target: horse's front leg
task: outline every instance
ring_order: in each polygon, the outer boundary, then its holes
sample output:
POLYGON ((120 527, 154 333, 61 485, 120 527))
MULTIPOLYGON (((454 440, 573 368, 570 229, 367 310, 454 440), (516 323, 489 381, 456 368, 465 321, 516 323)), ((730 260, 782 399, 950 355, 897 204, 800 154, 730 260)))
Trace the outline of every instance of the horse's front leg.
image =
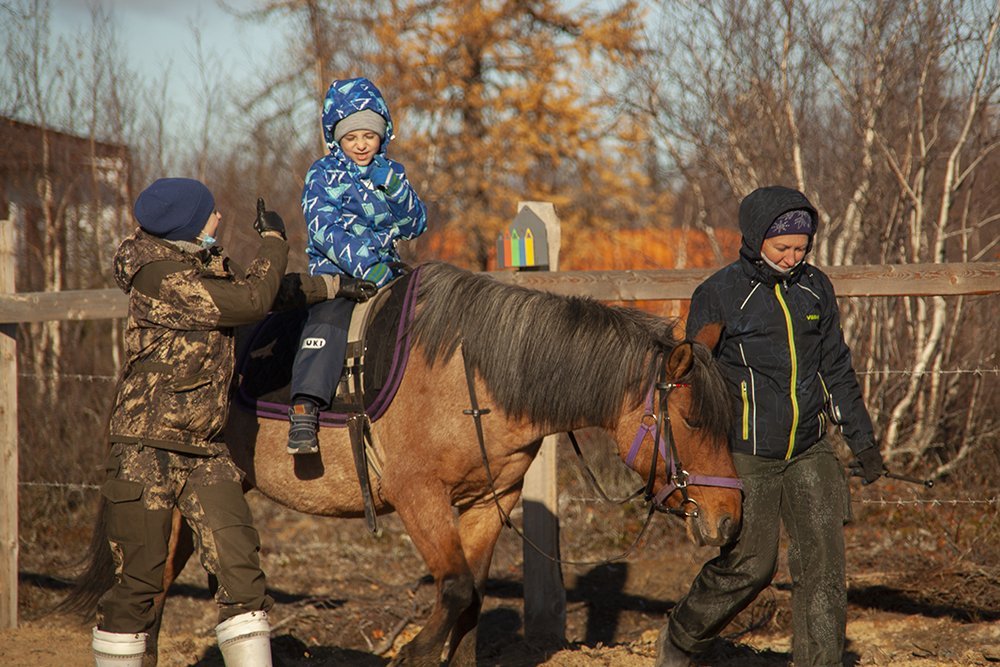
POLYGON ((443 485, 437 480, 411 478, 403 484, 394 488, 391 500, 415 546, 424 559, 435 581, 437 594, 435 605, 422 630, 403 648, 391 664, 412 667, 439 667, 445 642, 459 618, 473 605, 478 605, 475 577, 466 560, 451 506, 443 485))
MULTIPOLYGON (((459 532, 465 558, 475 577, 476 599, 458 618, 450 636, 448 664, 454 667, 474 666, 476 662, 477 640, 477 627, 495 546, 503 525, 496 505, 491 497, 480 504, 461 510, 459 518, 459 532)), ((520 496, 519 487, 498 499, 504 514, 509 515, 520 496)))

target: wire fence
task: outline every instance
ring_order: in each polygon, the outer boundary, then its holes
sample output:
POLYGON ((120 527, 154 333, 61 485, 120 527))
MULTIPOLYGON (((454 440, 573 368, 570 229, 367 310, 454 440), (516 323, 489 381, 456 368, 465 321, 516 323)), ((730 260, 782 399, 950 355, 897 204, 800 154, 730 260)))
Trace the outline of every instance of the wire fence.
MULTIPOLYGON (((936 506, 953 505, 1000 505, 1000 496, 991 498, 977 499, 970 498, 958 499, 887 499, 883 498, 875 499, 862 498, 858 499, 852 498, 852 502, 861 504, 882 505, 932 505, 936 506)), ((19 482, 18 486, 25 487, 60 488, 71 490, 99 490, 102 485, 82 483, 38 482, 19 482)), ((570 496, 565 499, 576 502, 595 503, 604 503, 605 501, 598 497, 592 497, 570 496)))
MULTIPOLYGON (((942 506, 969 505, 980 505, 995 506, 1000 505, 1000 497, 988 498, 920 499, 851 498, 852 503, 867 505, 893 505, 897 506, 920 505, 942 506)), ((873 375, 971 375, 1000 374, 1000 366, 968 369, 926 369, 922 371, 899 369, 887 369, 864 371, 855 371, 858 376, 873 375)), ((18 481, 18 487, 56 488, 85 491, 98 490, 102 487, 98 484, 64 482, 42 482, 18 481)), ((115 382, 118 376, 100 374, 54 373, 57 377, 86 382, 115 382)), ((18 372, 17 377, 29 379, 50 379, 53 374, 18 372)), ((603 499, 596 497, 571 496, 566 499, 574 502, 601 503, 603 499)))
MULTIPOLYGON (((960 369, 927 369, 920 371, 900 369, 885 369, 856 371, 856 375, 860 376, 891 375, 971 375, 1000 374, 1000 366, 990 368, 960 369)), ((81 381, 115 381, 118 376, 106 375, 56 373, 55 375, 61 378, 75 379, 81 381)), ((19 372, 17 377, 33 379, 50 379, 54 374, 46 374, 19 372)))

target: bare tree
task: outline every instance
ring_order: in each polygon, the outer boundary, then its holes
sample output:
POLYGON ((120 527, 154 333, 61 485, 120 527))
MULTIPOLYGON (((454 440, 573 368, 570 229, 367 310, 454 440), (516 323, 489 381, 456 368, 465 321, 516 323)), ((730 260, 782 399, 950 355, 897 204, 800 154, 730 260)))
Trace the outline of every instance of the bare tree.
MULTIPOLYGON (((11 7, 11 22, 4 27, 10 37, 0 71, 3 88, 17 91, 17 104, 8 110, 14 119, 5 122, 5 155, 2 178, 14 214, 19 247, 17 281, 20 291, 52 291, 110 286, 111 282, 111 254, 131 223, 128 203, 131 199, 129 173, 133 157, 127 145, 138 131, 134 74, 123 63, 113 26, 99 6, 92 9, 91 24, 77 34, 57 40, 51 28, 48 3, 34 0, 11 7)), ((113 374, 119 362, 115 323, 50 322, 26 326, 18 348, 33 389, 25 394, 25 411, 48 415, 58 401, 75 401, 99 435, 106 394, 79 389, 80 377, 113 374)), ((47 439, 81 434, 81 413, 56 420, 28 420, 46 431, 47 439)), ((35 437, 29 427, 24 437, 35 437)))
MULTIPOLYGON (((984 183, 996 181, 995 151, 1000 137, 995 117, 1000 76, 996 61, 997 4, 972 0, 849 3, 794 0, 768 0, 752 3, 703 0, 681 4, 664 2, 650 40, 656 60, 645 68, 643 109, 681 180, 682 200, 706 202, 686 215, 709 224, 731 224, 738 200, 756 186, 779 182, 804 191, 819 209, 822 229, 814 254, 816 263, 841 265, 862 262, 934 263, 979 258, 996 245, 999 201, 984 183)), ((977 355, 982 328, 1000 324, 995 307, 987 315, 971 310, 965 299, 903 298, 844 302, 844 323, 888 457, 917 463, 936 456, 943 474, 996 430, 997 399, 984 392, 978 375, 965 373, 996 362, 996 351, 977 355)))

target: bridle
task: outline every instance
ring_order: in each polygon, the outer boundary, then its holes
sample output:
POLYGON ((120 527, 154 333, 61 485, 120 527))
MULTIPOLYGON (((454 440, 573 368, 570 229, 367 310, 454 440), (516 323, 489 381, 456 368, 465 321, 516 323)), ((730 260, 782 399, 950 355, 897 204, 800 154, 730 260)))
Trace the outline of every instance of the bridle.
MULTIPOLYGON (((489 414, 491 410, 479 407, 475 389, 474 372, 462 344, 459 349, 462 355, 471 408, 463 410, 463 414, 472 417, 480 450, 485 475, 502 523, 512 529, 522 540, 543 557, 553 562, 580 565, 601 565, 624 559, 636 548, 645 532, 655 511, 686 517, 698 517, 698 503, 687 494, 688 485, 715 486, 742 490, 743 484, 738 478, 692 475, 683 468, 672 435, 668 410, 668 398, 676 387, 690 387, 691 384, 678 382, 668 383, 663 379, 664 369, 660 370, 660 378, 648 392, 645 409, 638 431, 625 462, 634 469, 633 464, 647 436, 652 434, 660 447, 654 447, 649 477, 645 487, 645 499, 650 505, 645 523, 628 549, 618 556, 595 562, 571 561, 553 557, 527 537, 513 522, 500 503, 486 448, 481 417, 489 414), (668 483, 654 495, 653 490, 655 482, 658 452, 668 463, 668 483), (663 504, 676 490, 682 492, 682 502, 678 509, 669 508, 663 504), (659 390, 658 412, 655 416, 657 423, 649 424, 642 420, 654 417, 652 401, 654 390, 659 390), (659 433, 666 433, 666 440, 655 437, 659 433), (685 506, 694 506, 690 512, 685 506)), ((600 495, 610 502, 624 503, 643 492, 642 488, 624 500, 614 502, 604 493, 590 469, 585 465, 579 446, 572 431, 567 431, 568 435, 578 457, 600 495)))
POLYGON ((698 516, 699 508, 697 501, 689 496, 688 489, 690 485, 743 489, 743 484, 738 478, 693 474, 684 469, 673 437, 668 405, 669 397, 676 388, 691 388, 690 382, 666 382, 661 368, 660 377, 649 390, 638 430, 624 462, 635 471, 635 461, 647 437, 651 435, 655 444, 652 450, 652 457, 644 497, 655 510, 687 518, 698 516), (667 483, 654 494, 658 456, 662 456, 667 466, 667 483), (678 508, 669 508, 663 503, 676 492, 680 492, 682 499, 678 508), (654 391, 659 393, 656 412, 653 411, 654 391))

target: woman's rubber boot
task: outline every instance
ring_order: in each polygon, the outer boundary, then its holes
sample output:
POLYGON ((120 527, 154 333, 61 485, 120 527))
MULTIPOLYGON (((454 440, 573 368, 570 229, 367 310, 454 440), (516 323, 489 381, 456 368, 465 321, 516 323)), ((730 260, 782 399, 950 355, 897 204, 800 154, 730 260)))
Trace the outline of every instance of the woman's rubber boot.
POLYGON ((655 667, 688 667, 693 664, 691 659, 691 655, 679 648, 670 640, 668 631, 669 621, 667 622, 659 633, 656 643, 656 649, 657 655, 655 667))
POLYGON ((216 626, 217 641, 226 667, 272 667, 270 640, 270 625, 265 611, 253 611, 230 618, 216 626))
POLYGON ((145 652, 147 633, 118 633, 103 631, 94 626, 92 636, 92 650, 96 667, 142 667, 143 657, 145 652))

